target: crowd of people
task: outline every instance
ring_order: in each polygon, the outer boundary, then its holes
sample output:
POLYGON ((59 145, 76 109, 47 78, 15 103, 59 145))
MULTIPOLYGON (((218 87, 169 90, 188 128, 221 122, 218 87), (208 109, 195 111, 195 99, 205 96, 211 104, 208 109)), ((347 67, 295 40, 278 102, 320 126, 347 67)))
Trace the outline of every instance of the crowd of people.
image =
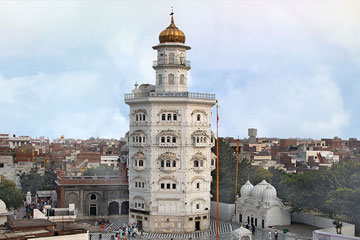
MULTIPOLYGON (((143 237, 143 230, 141 226, 139 226, 135 223, 127 223, 129 224, 123 223, 120 229, 116 231, 112 229, 112 228, 111 224, 108 228, 108 231, 113 234, 111 237, 112 240, 128 240, 129 237, 143 237)), ((95 226, 99 226, 103 231, 105 227, 105 224, 110 224, 110 221, 108 220, 103 219, 101 220, 97 220, 95 224, 95 226)))

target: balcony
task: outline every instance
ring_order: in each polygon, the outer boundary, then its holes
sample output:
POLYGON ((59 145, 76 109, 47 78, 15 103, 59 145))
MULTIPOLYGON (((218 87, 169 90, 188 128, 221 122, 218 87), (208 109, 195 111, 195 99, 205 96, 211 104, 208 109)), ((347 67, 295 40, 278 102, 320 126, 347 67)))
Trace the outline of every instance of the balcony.
POLYGON ((124 99, 125 97, 125 101, 130 100, 155 97, 170 97, 168 98, 181 97, 191 99, 211 100, 214 101, 216 100, 215 95, 215 94, 202 93, 186 92, 143 92, 141 93, 129 93, 125 94, 124 99))
POLYGON ((153 61, 153 68, 156 68, 166 66, 166 67, 177 66, 177 67, 180 66, 188 68, 191 68, 191 62, 186 60, 175 60, 165 59, 161 59, 159 60, 153 61))

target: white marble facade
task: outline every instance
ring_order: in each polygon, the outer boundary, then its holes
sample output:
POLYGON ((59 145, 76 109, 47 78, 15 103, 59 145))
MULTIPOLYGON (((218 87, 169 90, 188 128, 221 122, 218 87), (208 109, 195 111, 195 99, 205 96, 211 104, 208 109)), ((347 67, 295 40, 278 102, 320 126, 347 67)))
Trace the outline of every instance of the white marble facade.
POLYGON ((255 186, 254 186, 248 181, 242 186, 240 191, 241 197, 237 199, 236 210, 236 222, 244 224, 248 223, 249 225, 253 224, 257 227, 263 228, 267 228, 273 226, 282 226, 291 224, 291 218, 289 209, 284 206, 281 200, 277 197, 277 193, 275 188, 264 180, 255 186))
POLYGON ((144 84, 135 87, 132 94, 125 94, 125 101, 130 107, 130 129, 128 134, 129 156, 128 172, 129 182, 129 194, 130 206, 129 221, 141 224, 146 232, 153 232, 180 233, 208 229, 210 225, 210 200, 211 172, 215 167, 215 157, 210 150, 214 145, 214 138, 211 128, 211 108, 216 104, 215 95, 209 94, 190 93, 187 89, 187 72, 190 68, 190 64, 186 59, 186 52, 190 47, 170 39, 169 42, 162 42, 153 48, 158 52, 158 57, 153 66, 156 72, 156 85, 144 84))

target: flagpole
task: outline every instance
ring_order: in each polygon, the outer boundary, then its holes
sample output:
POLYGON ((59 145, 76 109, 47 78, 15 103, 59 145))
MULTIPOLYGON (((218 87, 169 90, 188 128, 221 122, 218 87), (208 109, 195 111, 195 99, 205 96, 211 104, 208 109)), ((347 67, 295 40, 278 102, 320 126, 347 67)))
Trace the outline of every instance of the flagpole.
POLYGON ((237 153, 236 164, 236 176, 235 191, 235 209, 234 211, 235 215, 235 219, 236 217, 236 213, 237 197, 237 190, 238 174, 238 170, 239 154, 239 139, 237 139, 237 145, 236 149, 237 153))
POLYGON ((216 239, 218 240, 219 238, 219 141, 218 126, 219 122, 218 107, 218 100, 216 100, 216 104, 217 122, 217 145, 216 143, 217 149, 216 148, 217 154, 217 168, 216 166, 217 172, 217 179, 216 183, 217 183, 216 187, 217 201, 217 211, 216 228, 216 239))

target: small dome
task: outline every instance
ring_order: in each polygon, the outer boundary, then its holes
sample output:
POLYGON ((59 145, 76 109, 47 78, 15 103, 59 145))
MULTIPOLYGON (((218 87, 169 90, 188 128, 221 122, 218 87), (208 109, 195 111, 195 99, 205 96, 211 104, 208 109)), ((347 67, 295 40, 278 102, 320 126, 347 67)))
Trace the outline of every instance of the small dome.
POLYGON ((251 193, 251 190, 255 187, 248 181, 241 187, 240 191, 241 197, 250 197, 251 193))
POLYGON ((264 191, 263 194, 263 201, 268 201, 272 200, 276 198, 277 194, 275 187, 274 187, 270 184, 268 184, 268 185, 264 191))
POLYGON ((264 180, 258 184, 253 188, 251 192, 251 196, 260 200, 262 200, 263 191, 265 190, 268 185, 269 184, 265 181, 267 180, 264 180))
POLYGON ((121 148, 121 150, 120 150, 122 154, 127 154, 129 151, 129 146, 126 144, 124 144, 121 148))
POLYGON ((185 43, 185 34, 175 26, 174 21, 173 14, 171 17, 171 24, 164 30, 160 33, 159 38, 160 43, 171 42, 185 43))
POLYGON ((3 213, 7 213, 7 211, 6 204, 4 203, 5 202, 0 199, 0 214, 3 213))

